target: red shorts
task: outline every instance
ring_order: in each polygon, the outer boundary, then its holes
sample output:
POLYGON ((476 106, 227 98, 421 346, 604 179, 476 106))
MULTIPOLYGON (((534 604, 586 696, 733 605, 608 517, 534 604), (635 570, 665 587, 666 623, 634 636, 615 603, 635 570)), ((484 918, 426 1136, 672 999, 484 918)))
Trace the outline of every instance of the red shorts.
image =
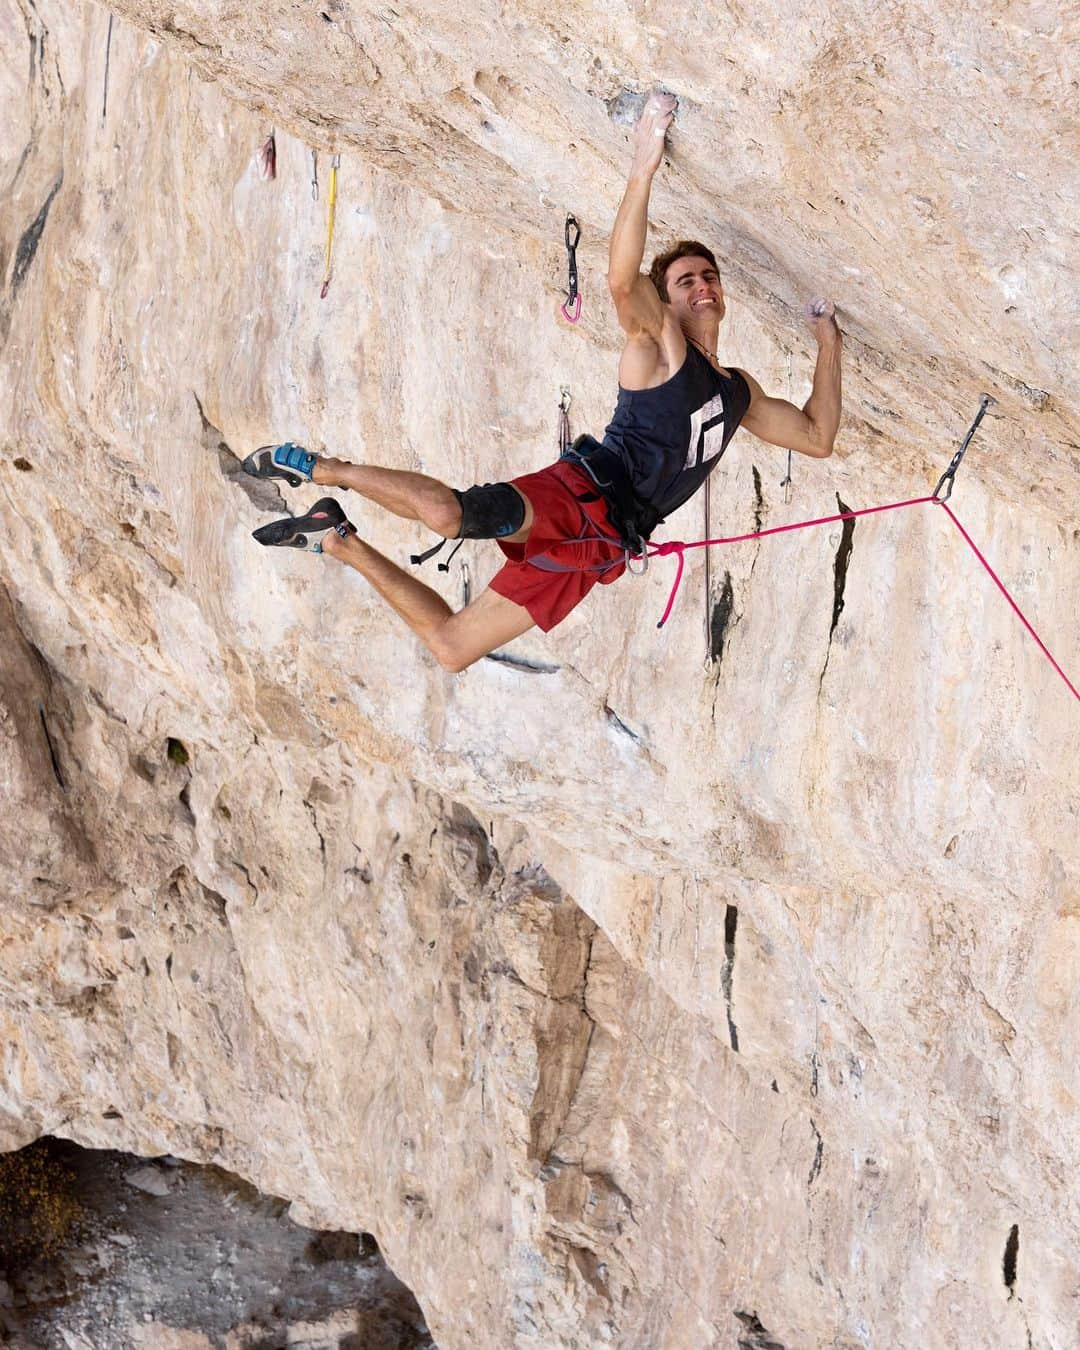
POLYGON ((609 520, 606 503, 587 473, 577 465, 563 459, 540 471, 509 480, 528 500, 534 511, 529 537, 524 545, 496 541, 508 560, 489 584, 494 591, 526 609, 538 627, 547 633, 565 618, 598 581, 608 585, 625 572, 624 551, 609 520), (527 560, 541 556, 569 570, 551 572, 527 560), (589 538, 582 541, 581 534, 607 536, 611 542, 589 538), (592 570, 598 565, 615 562, 605 570, 592 570))

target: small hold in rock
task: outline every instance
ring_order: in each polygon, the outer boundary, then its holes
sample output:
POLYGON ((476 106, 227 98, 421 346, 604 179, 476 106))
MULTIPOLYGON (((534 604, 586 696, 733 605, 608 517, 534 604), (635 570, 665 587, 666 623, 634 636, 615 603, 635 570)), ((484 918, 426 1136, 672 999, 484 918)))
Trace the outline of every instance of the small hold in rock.
POLYGON ((190 757, 188 752, 182 742, 175 738, 169 737, 167 743, 167 756, 169 760, 182 766, 188 764, 190 757))
POLYGON ((13 463, 15 468, 22 472, 27 472, 32 470, 33 466, 28 460, 21 456, 14 459, 13 463))
POLYGON ((755 1312, 735 1311, 734 1315, 742 1324, 748 1334, 739 1336, 738 1343, 740 1350, 784 1350, 783 1344, 772 1337, 755 1312))

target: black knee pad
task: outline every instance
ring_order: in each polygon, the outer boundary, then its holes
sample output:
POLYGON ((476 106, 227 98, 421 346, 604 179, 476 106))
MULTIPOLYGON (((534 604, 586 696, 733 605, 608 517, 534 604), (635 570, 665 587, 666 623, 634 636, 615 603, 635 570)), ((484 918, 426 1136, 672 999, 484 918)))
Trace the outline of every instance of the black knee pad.
POLYGON ((501 538, 516 533, 523 526, 525 518, 525 502, 521 495, 508 483, 490 483, 471 487, 464 492, 452 489, 462 509, 462 523, 457 537, 464 539, 480 539, 501 538))

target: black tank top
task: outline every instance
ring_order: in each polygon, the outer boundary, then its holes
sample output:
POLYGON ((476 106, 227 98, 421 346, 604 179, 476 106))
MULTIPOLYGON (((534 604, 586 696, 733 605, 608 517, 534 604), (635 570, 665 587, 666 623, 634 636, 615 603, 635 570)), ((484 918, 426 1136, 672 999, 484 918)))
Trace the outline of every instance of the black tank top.
POLYGON ((629 472, 636 498, 653 506, 662 518, 666 518, 698 491, 723 454, 750 405, 750 391, 745 379, 738 371, 722 376, 692 344, 687 343, 687 357, 680 369, 662 385, 637 391, 620 388, 615 413, 604 434, 603 444, 616 452, 629 472))

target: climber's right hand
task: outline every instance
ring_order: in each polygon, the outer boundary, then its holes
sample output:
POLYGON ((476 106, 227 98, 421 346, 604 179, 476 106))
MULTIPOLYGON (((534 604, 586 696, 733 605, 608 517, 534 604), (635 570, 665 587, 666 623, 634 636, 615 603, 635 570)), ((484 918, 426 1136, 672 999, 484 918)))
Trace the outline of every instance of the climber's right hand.
POLYGON ((673 94, 654 92, 647 98, 642 113, 634 127, 634 154, 633 173, 653 175, 659 167, 665 151, 666 132, 673 119, 678 102, 673 94))

